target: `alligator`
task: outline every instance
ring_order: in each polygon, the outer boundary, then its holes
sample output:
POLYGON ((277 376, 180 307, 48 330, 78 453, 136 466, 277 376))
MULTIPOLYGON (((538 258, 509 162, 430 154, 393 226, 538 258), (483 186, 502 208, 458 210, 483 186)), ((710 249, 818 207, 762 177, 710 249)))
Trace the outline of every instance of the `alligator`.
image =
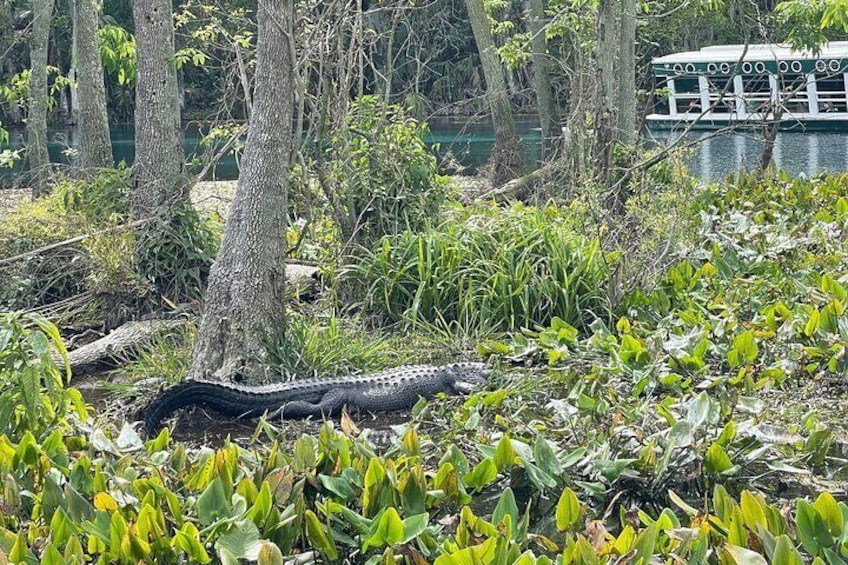
POLYGON ((159 429, 161 421, 178 409, 194 405, 203 406, 232 417, 258 417, 264 414, 289 419, 338 415, 346 404, 351 411, 377 412, 410 409, 421 397, 429 399, 439 393, 454 394, 466 394, 486 385, 491 369, 487 364, 467 362, 441 366, 425 365, 407 365, 372 374, 334 378, 311 378, 276 384, 253 386, 203 380, 188 380, 162 391, 143 411, 144 429, 149 435, 159 429))

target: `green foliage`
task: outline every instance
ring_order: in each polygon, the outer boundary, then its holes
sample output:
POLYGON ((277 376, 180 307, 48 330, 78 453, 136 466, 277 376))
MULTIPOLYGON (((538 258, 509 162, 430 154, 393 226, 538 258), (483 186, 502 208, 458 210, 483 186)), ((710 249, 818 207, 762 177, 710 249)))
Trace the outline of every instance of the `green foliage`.
POLYGON ((87 219, 97 225, 118 220, 125 220, 129 213, 129 194, 132 184, 132 177, 131 170, 122 165, 117 168, 99 171, 96 177, 82 180, 78 179, 64 178, 59 181, 53 189, 53 193, 62 203, 66 211, 82 214, 87 219))
POLYGON ((138 243, 136 254, 138 272, 144 275, 155 290, 154 300, 158 304, 161 296, 175 303, 199 298, 208 276, 211 265, 219 243, 212 227, 207 221, 201 220, 193 206, 189 203, 181 204, 171 210, 166 224, 161 221, 146 231, 143 240, 138 243))
POLYGON ((406 116, 401 107, 385 105, 377 96, 364 96, 355 101, 347 118, 347 128, 342 131, 334 132, 326 149, 327 159, 331 164, 331 207, 336 225, 340 226, 344 238, 367 244, 386 234, 394 234, 406 228, 416 230, 436 214, 446 197, 448 188, 447 180, 437 175, 436 160, 423 142, 427 127, 406 116))
MULTIPOLYGON (((312 550, 328 562, 354 552, 374 563, 402 554, 444 565, 473 562, 513 564, 602 563, 634 555, 645 561, 673 559, 701 563, 709 553, 722 555, 722 562, 803 562, 804 556, 838 562, 848 537, 848 506, 825 492, 811 504, 799 498, 794 509, 779 506, 758 493, 743 489, 736 498, 719 485, 695 508, 670 491, 671 506, 606 513, 570 487, 551 487, 555 505, 546 505, 531 515, 528 503, 517 500, 512 487, 501 488, 491 512, 468 506, 468 479, 477 480, 477 468, 495 469, 491 456, 483 455, 473 472, 467 473, 469 463, 455 445, 446 445, 439 457, 423 457, 417 431, 409 429, 391 455, 377 457, 368 441, 353 439, 325 424, 316 437, 303 436, 287 449, 277 443, 255 450, 227 443, 216 450, 189 451, 170 441, 167 430, 145 443, 126 425, 115 440, 100 430, 64 438, 55 433, 41 442, 26 433, 18 442, 0 437, 0 473, 5 478, 0 530, 0 555, 13 562, 40 560, 51 563, 100 562, 210 562, 213 555, 225 564, 244 559, 277 564, 282 556, 312 550), (21 496, 39 489, 39 497, 21 496), (448 516, 454 527, 442 527, 448 516), (543 527, 552 520, 557 529, 543 527)), ((540 472, 540 450, 513 441, 515 451, 540 472)), ((503 484, 510 476, 495 470, 495 479, 503 484)))
POLYGON ((175 330, 156 336, 130 360, 121 366, 120 373, 133 383, 150 379, 157 379, 165 383, 172 383, 179 382, 187 371, 191 360, 192 349, 196 340, 197 327, 187 322, 175 330))
POLYGON ((101 26, 98 32, 101 44, 101 57, 106 72, 115 77, 120 86, 131 86, 135 84, 136 68, 136 46, 135 37, 118 25, 107 24, 101 26))
POLYGON ((412 352, 395 351, 395 344, 380 334, 368 331, 356 321, 342 320, 331 314, 328 318, 316 320, 295 312, 289 312, 285 332, 275 332, 268 337, 265 344, 267 355, 265 362, 274 372, 287 378, 321 376, 334 376, 348 374, 354 371, 372 372, 407 362, 412 352))
POLYGON ((66 350, 56 327, 45 319, 38 316, 7 313, 0 315, 0 435, 6 435, 14 441, 29 433, 40 438, 55 429, 66 426, 65 416, 73 413, 81 419, 85 419, 86 413, 79 391, 64 388, 65 381, 70 379, 66 350), (53 355, 58 356, 61 367, 56 367, 53 355))
POLYGON ((549 324, 555 316, 581 329, 597 318, 608 318, 609 306, 605 294, 610 263, 615 259, 603 253, 597 240, 578 235, 570 225, 568 217, 554 207, 539 209, 515 205, 505 210, 494 206, 453 210, 445 220, 418 233, 407 231, 380 241, 344 273, 345 280, 353 284, 356 294, 364 297, 361 304, 367 311, 380 314, 393 321, 404 321, 413 325, 423 323, 449 327, 454 325, 483 334, 549 324))

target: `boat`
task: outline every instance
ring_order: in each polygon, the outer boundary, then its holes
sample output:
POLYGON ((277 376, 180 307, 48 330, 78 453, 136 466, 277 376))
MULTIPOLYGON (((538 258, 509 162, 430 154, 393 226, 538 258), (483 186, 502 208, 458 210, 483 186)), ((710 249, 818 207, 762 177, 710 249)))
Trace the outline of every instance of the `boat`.
POLYGON ((655 112, 646 117, 648 126, 653 129, 717 129, 730 127, 761 126, 765 123, 777 123, 780 129, 820 131, 848 131, 848 41, 826 43, 818 52, 797 50, 785 45, 775 44, 725 45, 705 47, 699 50, 672 54, 652 60, 652 68, 656 81, 655 112))

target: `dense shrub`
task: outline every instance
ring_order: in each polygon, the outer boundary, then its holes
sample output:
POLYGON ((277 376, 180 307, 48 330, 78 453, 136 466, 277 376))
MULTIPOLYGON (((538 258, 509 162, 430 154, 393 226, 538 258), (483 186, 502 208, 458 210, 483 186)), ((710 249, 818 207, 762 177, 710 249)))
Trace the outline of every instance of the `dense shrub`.
POLYGON ((327 162, 331 163, 328 181, 333 192, 329 195, 335 223, 340 226, 344 239, 370 243, 383 235, 396 233, 404 228, 417 229, 435 214, 443 203, 448 191, 448 179, 438 176, 436 159, 427 148, 423 140, 428 131, 426 125, 407 117, 402 108, 395 106, 386 106, 379 97, 367 96, 357 99, 348 117, 348 127, 332 136, 326 151, 327 162))
POLYGON ((89 304, 93 297, 106 297, 107 310, 119 302, 133 309, 144 298, 158 305, 160 295, 174 302, 197 297, 205 282, 218 242, 217 233, 207 221, 201 220, 190 205, 182 207, 173 214, 169 224, 153 231, 154 235, 139 244, 134 228, 129 223, 129 194, 132 177, 127 169, 102 170, 95 178, 64 179, 57 183, 51 195, 21 206, 4 218, 0 226, 0 259, 9 259, 22 254, 27 255, 0 265, 0 277, 6 284, 0 286, 0 307, 8 309, 31 309, 87 294, 89 304), (54 248, 47 247, 83 234, 88 237, 54 248))
POLYGON ((56 327, 42 317, 14 314, 0 314, 0 436, 4 435, 14 440, 26 433, 41 437, 63 422, 66 414, 72 410, 81 418, 85 418, 85 409, 79 392, 74 389, 64 389, 64 381, 70 378, 65 349, 56 327), (52 358, 51 348, 56 349, 59 367, 52 358))
POLYGON ((444 326, 458 325, 465 330, 488 331, 512 331, 536 325, 547 325, 556 316, 580 328, 598 317, 608 317, 606 288, 611 256, 602 252, 598 240, 580 235, 570 226, 567 216, 554 207, 539 209, 515 205, 504 210, 495 206, 454 210, 443 222, 419 232, 407 231, 383 238, 355 264, 345 269, 344 279, 354 286, 354 293, 362 297, 361 304, 367 311, 384 315, 389 321, 423 322, 444 326))

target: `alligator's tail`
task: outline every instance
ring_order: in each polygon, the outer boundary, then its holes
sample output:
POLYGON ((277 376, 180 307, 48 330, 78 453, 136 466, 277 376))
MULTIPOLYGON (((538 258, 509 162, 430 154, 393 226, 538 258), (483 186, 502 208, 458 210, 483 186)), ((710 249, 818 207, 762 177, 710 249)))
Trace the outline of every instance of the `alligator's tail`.
POLYGON ((217 383, 191 380, 186 380, 179 384, 161 391, 158 396, 143 410, 144 428, 149 436, 161 427, 161 421, 177 410, 187 406, 198 405, 205 406, 228 416, 240 416, 253 414, 258 411, 260 415, 264 407, 259 406, 255 403, 246 403, 236 394, 217 383))

